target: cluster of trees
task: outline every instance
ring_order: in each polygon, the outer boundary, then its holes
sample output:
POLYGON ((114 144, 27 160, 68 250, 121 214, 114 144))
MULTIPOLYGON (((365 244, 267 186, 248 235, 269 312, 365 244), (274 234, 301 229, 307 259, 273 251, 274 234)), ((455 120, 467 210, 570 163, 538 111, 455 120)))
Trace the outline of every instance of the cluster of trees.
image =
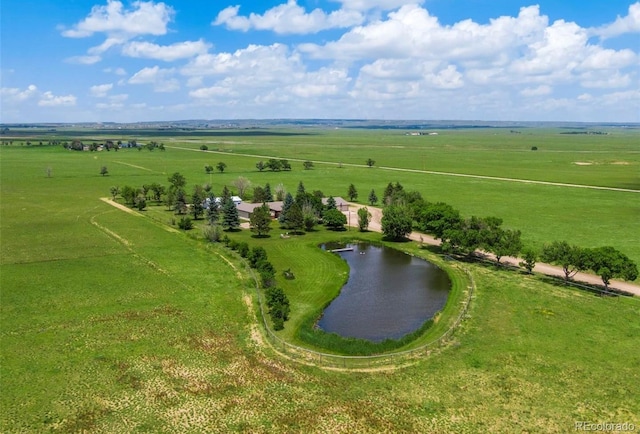
POLYGON ((112 186, 110 191, 114 201, 119 194, 123 199, 126 205, 142 210, 146 208, 148 201, 153 200, 158 204, 163 203, 177 215, 182 217, 179 222, 179 226, 183 229, 192 229, 191 217, 195 220, 206 218, 210 226, 220 224, 225 230, 234 230, 240 226, 238 211, 232 199, 232 192, 224 185, 220 198, 216 197, 209 184, 203 186, 195 185, 189 196, 186 191, 186 178, 178 172, 174 172, 168 179, 170 185, 166 187, 158 183, 146 184, 141 187, 134 187, 126 185, 121 188, 117 186, 112 186))
MULTIPOLYGON (((150 141, 144 145, 138 144, 136 140, 132 140, 127 142, 108 140, 104 142, 91 142, 85 145, 82 141, 75 139, 70 142, 64 141, 50 142, 50 144, 61 144, 65 149, 79 151, 83 151, 87 147, 89 151, 98 151, 100 148, 108 151, 113 150, 117 151, 122 148, 136 148, 139 150, 146 149, 150 151, 157 149, 164 151, 166 150, 164 143, 159 143, 155 141, 150 141)), ((41 141, 39 145, 43 145, 41 141)))
POLYGON ((336 203, 334 197, 329 197, 325 206, 321 200, 324 196, 322 192, 318 190, 311 192, 307 192, 303 183, 300 180, 297 190, 295 199, 291 193, 286 193, 284 199, 281 213, 278 220, 281 226, 294 232, 299 232, 304 229, 308 232, 313 230, 316 225, 322 222, 329 228, 333 230, 342 230, 347 222, 347 220, 343 213, 337 209, 336 203))
MULTIPOLYGON (((218 162, 215 167, 220 173, 222 173, 226 170, 227 166, 228 165, 224 162, 218 162)), ((205 165, 204 167, 205 171, 207 174, 211 174, 214 170, 214 166, 210 165, 205 165)))
POLYGON ((612 278, 635 280, 638 275, 637 265, 625 255, 612 247, 603 247, 588 249, 572 246, 565 242, 555 242, 545 245, 540 256, 535 250, 523 247, 520 230, 502 228, 503 219, 496 217, 475 217, 463 218, 457 209, 443 202, 432 203, 424 200, 418 192, 408 192, 398 183, 389 183, 384 193, 385 206, 381 223, 384 236, 393 239, 403 239, 415 228, 440 240, 443 251, 458 254, 471 255, 478 250, 492 253, 499 264, 502 257, 511 256, 516 257, 522 254, 522 262, 519 263, 531 273, 539 256, 545 262, 562 266, 567 281, 579 271, 591 271, 600 276, 606 288, 612 278))
POLYGON ((271 158, 265 163, 264 161, 260 161, 256 164, 256 168, 261 172, 268 168, 271 172, 285 171, 289 171, 292 169, 290 163, 285 159, 277 159, 271 158))
POLYGON ((611 279, 616 278, 632 281, 638 277, 638 269, 636 264, 629 258, 621 252, 611 246, 607 246, 594 248, 583 248, 578 246, 572 245, 565 241, 556 241, 544 246, 542 250, 541 259, 549 263, 561 266, 567 281, 577 273, 581 271, 591 271, 600 277, 607 290, 611 279))

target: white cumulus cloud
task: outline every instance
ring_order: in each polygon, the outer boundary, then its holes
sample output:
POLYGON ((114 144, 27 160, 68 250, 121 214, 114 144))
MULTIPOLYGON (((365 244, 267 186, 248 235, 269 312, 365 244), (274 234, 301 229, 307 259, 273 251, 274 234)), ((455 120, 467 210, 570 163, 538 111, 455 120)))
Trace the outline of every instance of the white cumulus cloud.
POLYGON ((212 45, 201 40, 197 41, 186 41, 163 46, 148 42, 143 42, 137 41, 126 44, 123 48, 122 53, 127 56, 131 57, 161 60, 169 62, 185 58, 189 58, 199 54, 206 53, 212 45))
POLYGON ((619 17, 612 23, 592 30, 593 33, 603 38, 610 38, 629 33, 640 33, 640 2, 637 2, 629 6, 628 13, 625 17, 619 17))
POLYGON ((77 98, 72 95, 56 96, 50 91, 45 91, 41 96, 41 98, 38 103, 38 106, 45 107, 70 106, 75 106, 77 98))
POLYGON ((104 84, 91 86, 90 89, 90 94, 95 97, 103 97, 107 96, 107 93, 113 88, 113 84, 109 83, 110 84, 104 84))
POLYGON ((268 10, 262 15, 252 13, 248 16, 237 15, 241 6, 231 6, 223 9, 212 23, 214 25, 225 25, 228 29, 246 31, 250 29, 263 30, 270 30, 280 34, 309 34, 332 28, 344 28, 360 24, 364 21, 364 17, 359 11, 341 9, 328 13, 318 8, 310 12, 306 12, 295 0, 289 0, 286 4, 282 4, 268 10))
POLYGON ((167 25, 171 20, 175 11, 164 3, 137 1, 132 4, 133 8, 126 10, 122 2, 115 0, 108 0, 107 5, 94 6, 87 17, 69 29, 62 32, 63 36, 75 38, 87 37, 97 33, 139 35, 149 34, 154 35, 164 35, 167 31, 167 25))
POLYGON ((134 74, 127 82, 131 84, 151 84, 156 92, 174 92, 180 89, 180 82, 174 77, 175 69, 162 69, 157 66, 153 67, 145 67, 134 74))

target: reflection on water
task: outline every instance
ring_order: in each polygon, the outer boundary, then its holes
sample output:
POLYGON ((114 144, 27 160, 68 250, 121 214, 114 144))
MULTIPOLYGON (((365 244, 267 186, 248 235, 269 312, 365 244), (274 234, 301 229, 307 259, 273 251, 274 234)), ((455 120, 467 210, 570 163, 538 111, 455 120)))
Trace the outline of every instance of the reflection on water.
MULTIPOLYGON (((430 318, 445 305, 451 285, 448 275, 442 270, 427 261, 413 257, 397 250, 360 243, 347 245, 354 250, 337 253, 346 260, 350 268, 349 280, 342 289, 340 295, 326 308, 317 325, 326 332, 333 332, 345 337, 353 337, 378 342, 388 338, 397 339, 420 328, 424 322, 430 318)), ((329 250, 344 246, 324 245, 329 250)))

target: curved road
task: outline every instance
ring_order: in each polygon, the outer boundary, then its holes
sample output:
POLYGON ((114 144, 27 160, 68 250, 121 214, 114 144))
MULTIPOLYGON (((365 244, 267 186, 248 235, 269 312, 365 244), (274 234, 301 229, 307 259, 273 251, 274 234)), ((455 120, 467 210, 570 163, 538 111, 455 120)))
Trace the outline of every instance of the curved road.
MULTIPOLYGON (((546 275, 564 278, 564 273, 561 267, 554 266, 549 264, 537 263, 533 271, 546 275)), ((627 282, 612 280, 609 287, 632 294, 635 296, 640 296, 640 286, 627 282)), ((378 232, 382 232, 381 227, 382 209, 376 207, 366 206, 372 215, 371 221, 368 229, 378 232)), ((428 235, 417 232, 412 232, 408 237, 409 239, 426 244, 440 246, 440 241, 428 235)), ((583 282, 595 285, 602 285, 602 281, 600 277, 595 275, 584 273, 577 273, 572 279, 577 282, 583 282)), ((349 203, 349 210, 344 213, 355 213, 347 218, 353 228, 358 226, 357 210, 365 205, 353 203, 349 203)), ((501 259, 501 263, 517 266, 521 258, 505 257, 501 259)))

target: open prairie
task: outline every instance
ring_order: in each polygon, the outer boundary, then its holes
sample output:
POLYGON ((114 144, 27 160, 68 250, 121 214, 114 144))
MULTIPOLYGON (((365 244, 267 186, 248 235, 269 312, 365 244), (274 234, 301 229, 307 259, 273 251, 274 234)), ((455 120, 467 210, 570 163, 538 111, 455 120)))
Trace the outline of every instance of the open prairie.
MULTIPOLYGON (((640 305, 635 298, 604 298, 554 285, 534 277, 468 264, 477 286, 469 313, 450 342, 414 365, 393 370, 366 372, 335 371, 300 364, 277 355, 261 335, 256 313, 255 290, 242 262, 224 247, 201 242, 198 231, 180 232, 167 224, 172 214, 159 209, 128 214, 101 201, 113 185, 167 184, 167 176, 178 171, 187 178, 187 192, 196 184, 210 183, 216 193, 242 175, 255 185, 282 184, 293 193, 301 180, 308 189, 343 198, 352 182, 364 204, 371 188, 380 196, 388 182, 400 182, 406 189, 419 191, 428 201, 445 201, 469 215, 502 217, 506 227, 520 229, 526 244, 536 247, 553 240, 566 240, 584 247, 612 245, 640 263, 640 153, 637 130, 608 129, 609 134, 561 134, 564 130, 522 129, 442 130, 436 135, 411 136, 395 130, 295 129, 209 131, 197 133, 74 131, 34 134, 28 131, 0 150, 1 209, 0 213, 1 363, 0 432, 219 432, 232 431, 377 432, 571 431, 575 421, 640 423, 640 354, 636 345, 640 329, 640 305), (45 144, 49 140, 72 140, 79 136, 83 141, 128 140, 163 142, 167 151, 74 152, 45 144), (259 172, 254 164, 272 157, 289 159, 293 169, 288 172, 259 172), (204 165, 228 164, 224 173, 205 174, 204 165), (311 170, 302 169, 306 159, 315 162, 311 170), (368 158, 375 160, 374 168, 365 165, 368 158)), ((317 260, 311 242, 333 234, 320 230, 287 251, 275 231, 263 241, 279 271, 286 264, 300 269, 295 286, 341 282, 345 269, 317 260)), ((290 327, 281 335, 294 341, 290 327)), ((251 239, 245 232, 228 236, 251 239)))

